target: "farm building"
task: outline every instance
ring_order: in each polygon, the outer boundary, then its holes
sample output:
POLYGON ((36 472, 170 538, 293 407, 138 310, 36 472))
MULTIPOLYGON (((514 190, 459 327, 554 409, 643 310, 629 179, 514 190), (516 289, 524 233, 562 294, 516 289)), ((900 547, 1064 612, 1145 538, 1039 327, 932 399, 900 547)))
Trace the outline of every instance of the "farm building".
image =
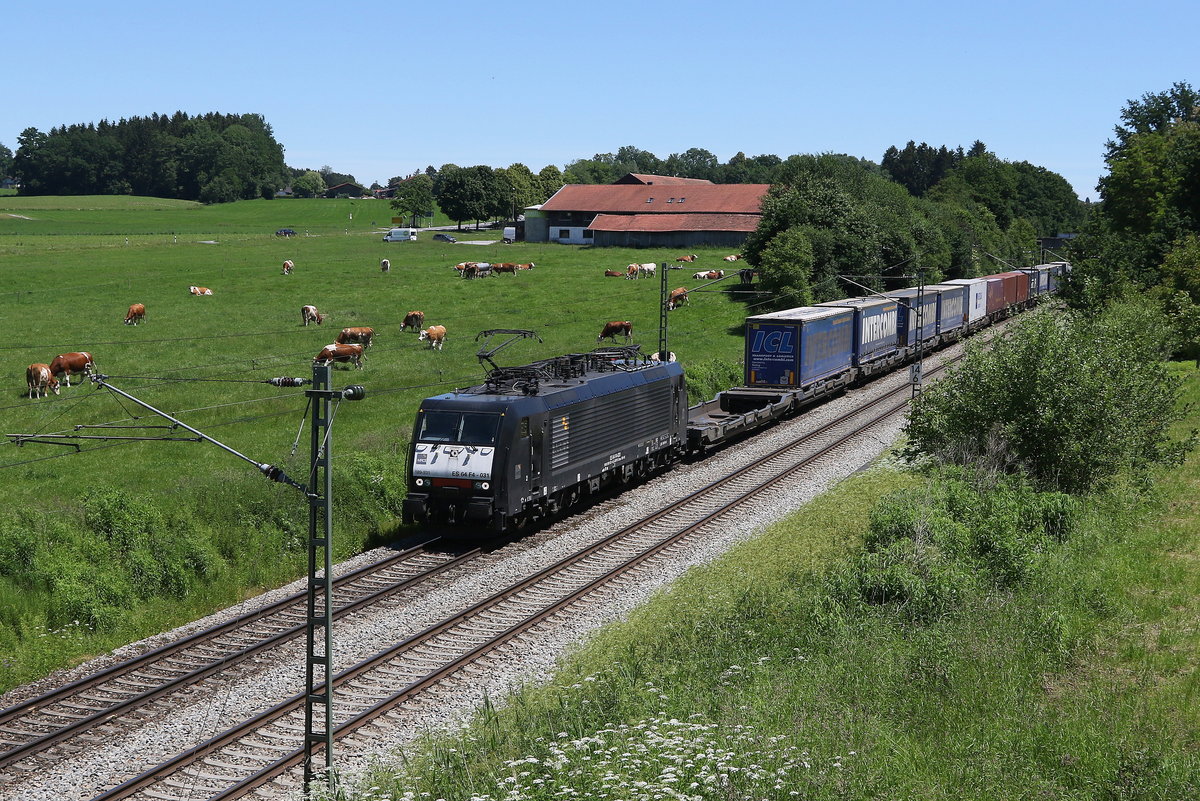
POLYGON ((604 246, 669 247, 707 245, 737 248, 758 225, 762 200, 770 187, 764 184, 712 184, 706 181, 666 178, 662 184, 657 182, 658 176, 635 176, 656 182, 564 186, 537 210, 526 210, 525 240, 604 246))

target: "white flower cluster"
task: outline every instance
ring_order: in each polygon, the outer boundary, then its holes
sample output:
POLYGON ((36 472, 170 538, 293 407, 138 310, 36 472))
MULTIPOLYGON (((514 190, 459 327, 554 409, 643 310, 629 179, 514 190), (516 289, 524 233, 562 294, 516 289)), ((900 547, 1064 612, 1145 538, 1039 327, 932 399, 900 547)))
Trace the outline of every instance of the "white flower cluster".
MULTIPOLYGON (((815 778, 813 760, 807 752, 785 742, 784 736, 763 737, 749 726, 723 726, 698 720, 695 714, 688 720, 654 718, 631 725, 613 726, 576 739, 561 731, 542 757, 530 756, 504 763, 510 773, 492 793, 473 794, 469 801, 525 801, 574 798, 618 801, 702 801, 716 797, 779 799, 799 797, 798 778, 807 772, 809 781, 815 778)), ((841 768, 840 756, 828 767, 841 768)))

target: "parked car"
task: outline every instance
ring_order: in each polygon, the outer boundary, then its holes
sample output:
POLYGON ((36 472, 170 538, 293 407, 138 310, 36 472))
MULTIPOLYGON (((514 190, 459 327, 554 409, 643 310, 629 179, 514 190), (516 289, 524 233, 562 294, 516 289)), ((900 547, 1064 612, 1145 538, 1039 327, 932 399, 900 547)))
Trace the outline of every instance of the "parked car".
POLYGON ((281 228, 276 231, 275 234, 278 237, 291 237, 296 235, 296 230, 289 228, 281 228))
POLYGON ((432 238, 435 241, 442 241, 452 243, 457 242, 456 238, 448 234, 442 233, 435 233, 432 238))

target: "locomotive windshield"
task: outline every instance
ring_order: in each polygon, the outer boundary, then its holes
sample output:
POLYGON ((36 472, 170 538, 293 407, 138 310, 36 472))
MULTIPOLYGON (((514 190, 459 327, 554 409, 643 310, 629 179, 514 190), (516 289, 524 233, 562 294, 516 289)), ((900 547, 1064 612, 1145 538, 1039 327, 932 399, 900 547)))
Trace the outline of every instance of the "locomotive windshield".
POLYGON ((445 411, 429 411, 421 413, 417 439, 426 442, 444 442, 473 445, 495 445, 500 415, 467 412, 445 411))

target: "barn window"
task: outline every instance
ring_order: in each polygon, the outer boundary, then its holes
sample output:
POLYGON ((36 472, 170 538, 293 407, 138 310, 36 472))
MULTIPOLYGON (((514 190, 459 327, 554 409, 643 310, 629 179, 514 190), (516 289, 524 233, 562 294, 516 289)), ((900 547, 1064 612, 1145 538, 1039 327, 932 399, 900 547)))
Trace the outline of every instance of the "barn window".
POLYGON ((583 232, 583 238, 588 239, 593 238, 593 231, 589 229, 585 229, 583 232))
POLYGON ((559 238, 570 238, 570 233, 569 229, 560 229, 559 238))

